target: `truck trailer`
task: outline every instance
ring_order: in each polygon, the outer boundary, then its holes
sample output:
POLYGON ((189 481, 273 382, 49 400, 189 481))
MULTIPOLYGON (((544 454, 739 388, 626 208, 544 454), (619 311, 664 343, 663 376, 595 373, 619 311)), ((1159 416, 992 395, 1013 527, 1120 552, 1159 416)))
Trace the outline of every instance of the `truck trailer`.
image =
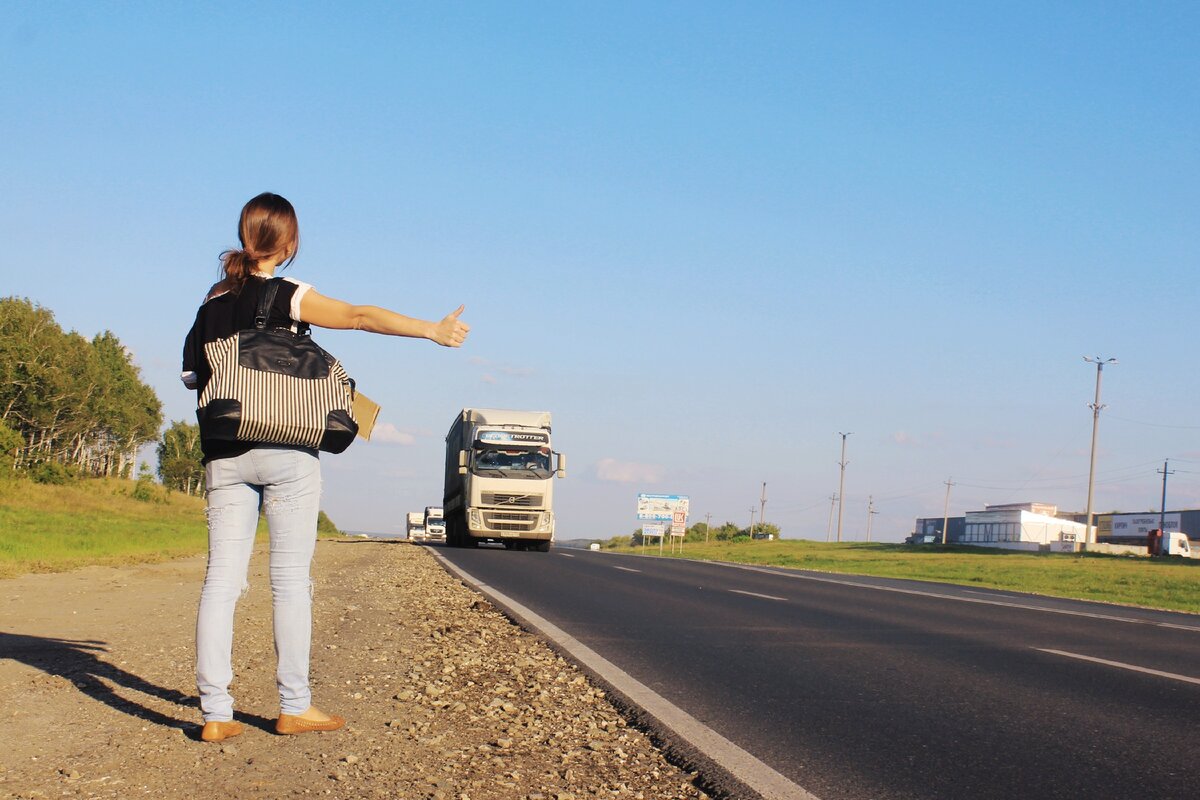
POLYGON ((413 542, 423 542, 426 538, 424 523, 424 516, 422 512, 408 512, 406 516, 406 533, 409 540, 413 542))
POLYGON ((443 511, 442 507, 427 506, 424 511, 424 526, 426 538, 430 541, 446 542, 446 527, 443 515, 443 511))
POLYGON ((566 457, 552 449, 550 412, 467 408, 455 417, 446 438, 446 465, 443 504, 449 545, 457 547, 475 547, 481 542, 499 542, 509 549, 532 549, 547 553, 554 538, 553 479, 566 477, 566 457))

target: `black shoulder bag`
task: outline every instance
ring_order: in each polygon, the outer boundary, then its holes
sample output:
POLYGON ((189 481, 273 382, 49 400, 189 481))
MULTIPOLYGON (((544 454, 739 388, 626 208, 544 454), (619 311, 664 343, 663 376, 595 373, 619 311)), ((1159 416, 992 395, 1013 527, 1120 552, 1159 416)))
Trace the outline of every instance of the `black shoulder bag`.
POLYGON ((281 278, 269 279, 256 309, 254 328, 241 330, 229 337, 206 344, 205 353, 212 375, 198 399, 197 417, 204 438, 300 446, 339 454, 352 443, 359 427, 353 412, 354 384, 338 360, 311 340, 309 324, 298 322, 298 330, 266 327, 281 278))

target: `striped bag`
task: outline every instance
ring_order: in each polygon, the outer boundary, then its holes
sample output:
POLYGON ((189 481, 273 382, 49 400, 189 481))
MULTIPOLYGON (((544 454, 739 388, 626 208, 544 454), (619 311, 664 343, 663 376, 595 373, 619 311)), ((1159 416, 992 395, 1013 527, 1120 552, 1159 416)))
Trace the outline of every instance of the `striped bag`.
POLYGON ((300 446, 339 454, 351 444, 359 428, 353 412, 354 384, 338 360, 317 345, 309 335, 309 326, 301 322, 299 330, 265 327, 281 279, 269 280, 256 309, 254 328, 241 330, 229 337, 205 344, 205 355, 213 374, 199 397, 197 415, 204 438, 300 446))

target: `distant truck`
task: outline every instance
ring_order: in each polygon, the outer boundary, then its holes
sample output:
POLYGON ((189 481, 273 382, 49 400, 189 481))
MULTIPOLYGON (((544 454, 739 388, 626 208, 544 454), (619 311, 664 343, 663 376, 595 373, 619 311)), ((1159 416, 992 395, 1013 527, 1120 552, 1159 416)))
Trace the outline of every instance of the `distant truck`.
POLYGON ((1147 548, 1150 555, 1173 556, 1188 558, 1200 558, 1200 553, 1192 549, 1188 535, 1178 531, 1169 531, 1163 532, 1157 529, 1150 532, 1147 536, 1147 548))
POLYGON ((427 539, 424 524, 424 514, 421 512, 408 512, 406 518, 406 531, 408 539, 413 542, 423 542, 427 539))
POLYGON ((550 412, 467 408, 457 414, 446 436, 446 464, 443 504, 445 512, 448 544, 455 547, 473 547, 484 541, 503 543, 507 549, 532 549, 547 553, 554 538, 553 477, 566 477, 566 456, 552 450, 550 412))
POLYGON ((1102 544, 1121 545, 1130 548, 1144 549, 1150 556, 1172 556, 1186 558, 1200 558, 1200 551, 1192 547, 1188 535, 1179 531, 1167 531, 1165 534, 1158 529, 1154 529, 1143 535, 1113 536, 1100 536, 1097 541, 1102 544))
POLYGON ((442 507, 427 506, 424 511, 423 522, 425 531, 426 539, 430 541, 446 542, 446 527, 442 507))

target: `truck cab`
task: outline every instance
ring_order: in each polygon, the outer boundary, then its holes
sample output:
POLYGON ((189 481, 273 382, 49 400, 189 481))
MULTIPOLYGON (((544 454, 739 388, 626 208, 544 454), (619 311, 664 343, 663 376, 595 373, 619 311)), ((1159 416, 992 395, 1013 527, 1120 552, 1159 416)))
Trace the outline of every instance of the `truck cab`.
POLYGON ((442 507, 425 507, 423 520, 426 539, 430 541, 442 542, 446 542, 446 526, 442 507))
POLYGON ((447 529, 447 543, 457 547, 471 547, 483 542, 500 542, 508 549, 548 551, 555 536, 555 518, 553 506, 554 480, 565 476, 566 458, 552 449, 550 412, 486 409, 463 409, 453 422, 447 435, 445 490, 443 500, 447 529))
POLYGON ((1192 548, 1187 534, 1179 531, 1162 531, 1155 529, 1148 534, 1147 545, 1150 555, 1172 556, 1186 558, 1200 558, 1200 552, 1192 548))

